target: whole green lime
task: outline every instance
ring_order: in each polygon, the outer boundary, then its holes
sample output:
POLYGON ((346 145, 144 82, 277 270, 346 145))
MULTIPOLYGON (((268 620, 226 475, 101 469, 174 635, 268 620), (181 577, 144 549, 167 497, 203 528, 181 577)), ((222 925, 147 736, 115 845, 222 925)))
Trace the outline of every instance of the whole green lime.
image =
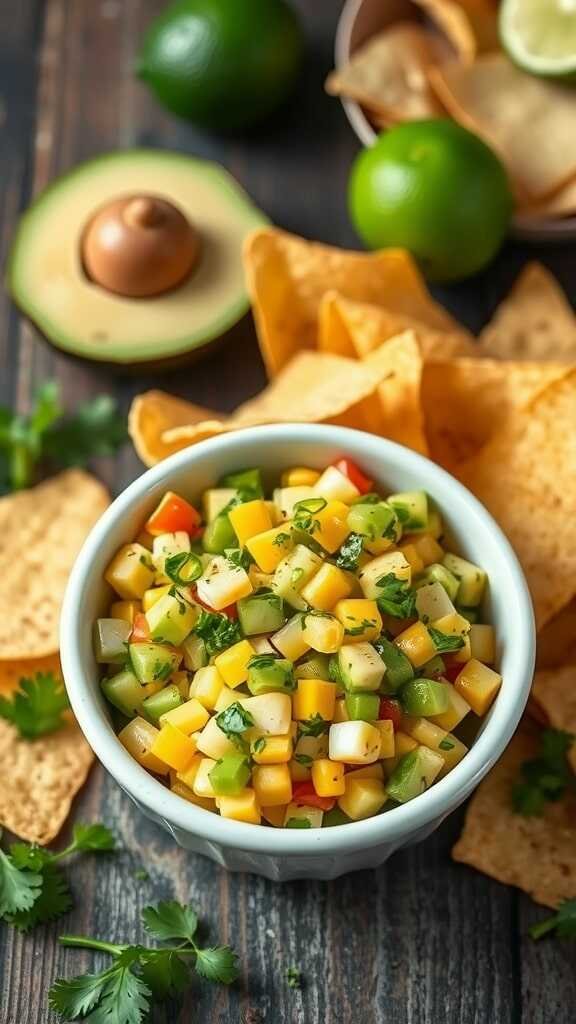
POLYGON ((238 131, 263 120, 286 98, 293 86, 300 67, 303 46, 299 22, 286 0, 175 0, 149 27, 143 40, 137 64, 137 73, 150 87, 162 105, 174 113, 212 131, 238 131))
POLYGON ((452 121, 433 119, 401 124, 381 135, 373 146, 360 153, 353 166, 349 183, 349 204, 352 220, 361 238, 369 248, 402 247, 410 251, 429 279, 442 282, 461 279, 476 273, 491 261, 504 239, 511 217, 513 201, 505 169, 493 151, 478 137, 452 121))

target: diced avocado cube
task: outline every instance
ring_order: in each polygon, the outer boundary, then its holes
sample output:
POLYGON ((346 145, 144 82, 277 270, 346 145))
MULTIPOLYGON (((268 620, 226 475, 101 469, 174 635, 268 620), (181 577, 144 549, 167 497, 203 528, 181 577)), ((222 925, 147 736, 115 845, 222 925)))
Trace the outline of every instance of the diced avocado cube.
POLYGON ((127 657, 127 645, 132 627, 127 621, 115 618, 101 618, 96 621, 94 629, 94 647, 97 663, 123 664, 127 657))
POLYGON ((336 805, 329 811, 325 812, 322 823, 322 827, 333 827, 339 825, 350 823, 351 819, 336 805))
POLYGON ((421 575, 416 585, 418 588, 438 582, 445 590, 450 601, 454 601, 459 589, 459 580, 447 569, 445 565, 438 563, 433 563, 427 567, 421 575))
POLYGON ((294 675, 296 679, 305 678, 314 678, 324 680, 328 680, 332 678, 329 674, 329 666, 332 658, 325 654, 317 653, 305 661, 294 667, 294 675))
POLYGON ((207 525, 204 531, 202 541, 204 550, 209 553, 214 554, 223 554, 226 548, 234 548, 237 544, 236 535, 230 521, 227 513, 221 512, 212 520, 207 525))
POLYGON ((370 722, 376 721, 378 718, 380 699, 376 694, 366 693, 348 693, 345 700, 348 716, 350 720, 360 720, 370 722))
POLYGON ((238 616, 244 635, 249 636, 274 632, 282 627, 286 620, 286 615, 284 611, 284 603, 282 597, 273 593, 266 592, 253 594, 240 599, 237 604, 238 616))
POLYGON ((178 667, 181 659, 181 655, 167 647, 156 643, 134 643, 129 646, 130 659, 133 671, 140 683, 145 684, 151 682, 166 681, 178 667))
POLYGON ((158 600, 146 614, 151 640, 160 643, 168 643, 178 647, 192 631, 200 612, 199 606, 186 600, 173 588, 174 592, 170 592, 158 600))
POLYGON ((459 582, 457 594, 458 603, 470 608, 478 606, 482 601, 486 587, 487 575, 483 569, 457 555, 447 553, 443 559, 443 565, 459 582))
POLYGON ((403 685, 400 695, 403 709, 405 713, 411 716, 419 716, 428 717, 444 713, 448 708, 450 703, 449 696, 449 684, 432 679, 416 678, 403 685))
POLYGON ((379 688, 384 676, 385 667, 381 658, 375 648, 368 641, 355 644, 346 644, 341 647, 338 653, 338 668, 344 686, 348 692, 365 691, 373 691, 379 688))
POLYGON ((140 714, 141 708, 147 692, 143 687, 134 673, 129 670, 125 670, 112 677, 103 679, 101 683, 102 692, 108 701, 123 714, 130 718, 140 714))
POLYGON ((442 769, 444 764, 443 758, 438 754, 424 746, 419 746, 402 757, 393 771, 386 785, 386 790, 391 798, 401 803, 407 802, 425 791, 432 783, 442 769))
POLYGON ((436 655, 422 666, 421 671, 423 676, 430 679, 441 676, 445 673, 445 666, 443 658, 439 655, 436 655))
POLYGON ((215 794, 220 796, 235 796, 243 790, 250 777, 250 771, 249 762, 246 756, 240 753, 229 753, 220 759, 208 773, 209 779, 215 794))
POLYGON ((384 688, 387 693, 394 693, 405 683, 414 678, 414 670, 411 663, 404 653, 397 648, 394 644, 381 636, 374 644, 375 649, 384 663, 386 672, 384 683, 384 688))
POLYGON ((404 531, 414 533, 426 531, 428 524, 428 497, 425 491, 414 491, 412 492, 399 492, 388 497, 388 502, 396 512, 404 531))
POLYGON ((196 634, 190 634, 182 644, 182 648, 184 653, 184 662, 186 669, 193 672, 208 665, 209 661, 209 657, 204 639, 196 634))
POLYGON ((154 725, 158 725, 161 716, 179 706, 183 703, 182 696, 179 687, 174 684, 170 684, 157 693, 152 695, 144 700, 142 704, 142 711, 145 717, 154 725))
POLYGON ((251 496, 258 497, 263 497, 264 493, 262 481, 261 472, 259 468, 250 468, 227 474, 222 477, 219 482, 219 487, 229 488, 233 488, 239 491, 249 492, 251 496))
POLYGON ((347 523, 352 532, 362 535, 373 541, 383 537, 388 537, 392 543, 396 541, 401 537, 402 528, 395 511, 390 505, 382 501, 377 503, 356 503, 350 509, 347 516, 347 523))
POLYGON ((283 658, 277 658, 272 655, 257 655, 249 661, 247 686, 253 696, 273 692, 292 692, 296 687, 292 662, 283 658))

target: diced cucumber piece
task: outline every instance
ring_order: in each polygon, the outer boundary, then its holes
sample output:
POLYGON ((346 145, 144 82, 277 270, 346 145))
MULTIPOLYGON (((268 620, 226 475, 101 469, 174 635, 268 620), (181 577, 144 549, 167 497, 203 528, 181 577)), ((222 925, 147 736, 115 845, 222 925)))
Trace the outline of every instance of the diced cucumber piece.
POLYGON ((391 798, 401 803, 406 802, 421 794, 432 784, 444 765, 443 757, 424 746, 420 746, 402 757, 393 771, 386 785, 386 790, 391 798))
POLYGON ((261 472, 259 468, 250 468, 243 470, 227 474, 222 477, 219 482, 219 487, 229 488, 233 488, 239 491, 249 492, 251 497, 257 498, 264 496, 261 472))
POLYGON ((369 722, 377 721, 378 717, 380 701, 376 694, 366 693, 348 693, 345 700, 347 712, 350 720, 361 720, 369 722))
POLYGON ((467 620, 472 624, 480 624, 482 616, 479 608, 464 607, 460 605, 456 605, 456 612, 467 620))
POLYGON ((295 548, 280 562, 275 571, 272 582, 272 589, 274 593, 281 597, 295 609, 305 611, 308 606, 299 593, 305 585, 314 575, 322 565, 322 559, 309 548, 302 544, 297 544, 295 548))
POLYGON ((240 753, 230 753, 223 756, 207 774, 215 794, 225 796, 233 796, 238 794, 246 785, 250 777, 250 769, 247 757, 240 753))
POLYGON ((170 592, 158 600, 145 615, 150 631, 151 640, 160 643, 168 643, 178 647, 192 631, 200 612, 199 606, 191 603, 179 595, 175 588, 171 588, 170 592))
POLYGON ((181 659, 181 655, 167 647, 156 643, 134 643, 129 646, 130 659, 133 671, 138 680, 143 684, 159 681, 166 681, 178 667, 181 659))
POLYGON ((441 714, 447 710, 450 702, 448 684, 433 679, 417 678, 403 685, 400 696, 404 712, 411 716, 421 716, 426 717, 441 714))
POLYGON ((416 585, 419 588, 436 582, 440 584, 446 592, 451 602, 455 600, 459 587, 459 581, 443 564, 437 563, 433 563, 427 567, 421 575, 416 585))
POLYGON ((383 537, 389 538, 392 543, 396 541, 401 537, 402 528, 395 511, 391 506, 384 502, 377 503, 356 503, 350 509, 347 516, 347 523, 352 531, 373 541, 383 537))
POLYGON ((425 584, 417 589, 415 602, 416 606, 416 610, 421 621, 426 623, 434 621, 446 615, 451 614, 455 611, 454 606, 444 586, 439 581, 436 581, 425 584))
POLYGON ((142 711, 145 717, 154 725, 158 725, 161 716, 179 706, 183 703, 182 696, 179 687, 174 684, 170 684, 157 693, 145 699, 142 704, 142 711))
POLYGON ((314 678, 328 681, 332 678, 329 673, 329 665, 332 658, 324 654, 316 653, 315 655, 294 668, 294 674, 296 679, 305 678, 314 678))
POLYGON ((338 665, 342 681, 347 691, 352 692, 378 690, 384 676, 385 668, 384 664, 376 649, 370 643, 344 644, 338 652, 338 665))
POLYGON ((190 634, 182 644, 184 655, 184 663, 187 670, 194 672, 201 668, 207 666, 209 662, 209 657, 204 640, 196 634, 190 634))
POLYGON ((112 677, 103 679, 101 683, 102 692, 108 701, 123 714, 130 718, 140 714, 142 705, 146 695, 146 690, 141 684, 134 673, 127 669, 112 677))
POLYGON ((429 661, 425 663, 419 671, 421 672, 423 677, 431 679, 437 677, 442 676, 445 670, 445 665, 443 659, 440 655, 436 655, 429 660, 429 661))
POLYGON ((340 669, 338 655, 336 654, 330 656, 328 666, 328 680, 329 680, 337 684, 339 690, 341 691, 344 689, 344 685, 340 669))
POLYGON ((458 603, 470 608, 478 606, 482 601, 486 587, 487 575, 483 569, 457 555, 447 553, 443 559, 443 564, 459 582, 457 594, 458 603))
POLYGON ((230 521, 227 513, 221 512, 212 520, 207 525, 204 532, 202 540, 204 550, 209 553, 214 554, 223 554, 226 548, 231 548, 237 545, 236 535, 230 521))
POLYGON ((283 598, 277 594, 264 592, 250 595, 240 599, 237 604, 238 616, 244 635, 249 636, 274 632, 280 628, 286 620, 283 598))
POLYGON ((414 533, 426 531, 428 524, 428 497, 425 491, 414 491, 412 492, 399 492, 388 497, 388 502, 396 512, 404 531, 414 533))
POLYGON ((332 827, 349 823, 351 820, 336 804, 331 810, 324 813, 322 824, 322 827, 332 827))
POLYGON ((381 636, 374 644, 374 648, 384 663, 386 672, 384 683, 384 687, 387 693, 394 693, 404 684, 414 678, 414 670, 411 663, 404 653, 397 648, 394 644, 381 636))
POLYGON ((271 655, 257 655, 251 659, 248 665, 248 675, 247 686, 253 696, 273 692, 292 692, 296 687, 292 662, 287 659, 275 657, 271 655))
POLYGON ((122 619, 112 618, 101 618, 96 621, 94 629, 94 647, 97 663, 123 664, 127 657, 127 643, 132 629, 131 624, 122 619))

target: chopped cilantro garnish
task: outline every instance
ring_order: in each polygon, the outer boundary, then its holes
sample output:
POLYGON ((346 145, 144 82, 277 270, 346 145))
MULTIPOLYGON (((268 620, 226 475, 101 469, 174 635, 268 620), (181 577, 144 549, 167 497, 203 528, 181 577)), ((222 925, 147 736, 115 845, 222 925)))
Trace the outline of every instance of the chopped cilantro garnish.
MULTIPOLYGON (((367 619, 365 618, 357 625, 353 627, 346 627, 344 631, 345 635, 352 636, 361 636, 366 630, 375 626, 377 622, 373 619, 367 619)), ((354 617, 350 616, 348 617, 352 619, 354 617)))
POLYGON ((266 746, 266 738, 262 736, 256 739, 253 744, 252 747, 254 753, 258 754, 262 753, 266 746))
POLYGON ((363 549, 363 539, 362 535, 352 532, 341 546, 336 557, 336 564, 341 568, 350 571, 355 571, 358 569, 359 559, 363 549))
POLYGON ((314 518, 316 514, 326 508, 327 502, 323 497, 304 499, 295 503, 293 513, 293 523, 295 528, 311 534, 320 528, 320 521, 314 518))
POLYGON ((226 649, 242 639, 242 632, 238 621, 230 619, 226 616, 218 613, 203 610, 192 631, 204 640, 207 652, 210 657, 219 652, 226 649))
POLYGON ((446 634, 430 626, 428 630, 438 653, 447 653, 456 651, 464 647, 465 642, 464 637, 458 634, 446 634))
POLYGON ((216 716, 216 722, 221 731, 230 738, 240 735, 248 729, 254 726, 254 720, 251 714, 243 708, 239 701, 230 705, 216 716))
POLYGON ((328 732, 330 726, 330 722, 324 719, 319 713, 316 713, 309 718, 298 722, 298 731, 300 736, 310 736, 317 737, 328 732))
POLYGON ((415 593, 407 582, 399 579, 392 573, 388 573, 376 581, 376 586, 381 589, 377 599, 378 608, 384 613, 397 618, 408 618, 414 615, 415 609, 415 593))
POLYGON ((65 724, 63 714, 70 706, 63 682, 50 672, 46 673, 37 672, 34 678, 20 678, 19 688, 11 698, 0 697, 0 717, 12 723, 17 729, 23 739, 33 739, 58 730, 65 724))
POLYGON ((291 539, 291 533, 283 531, 278 533, 272 542, 274 546, 285 547, 290 543, 291 539))
POLYGON ((440 750, 450 750, 455 748, 455 743, 445 738, 440 742, 439 747, 440 750))
POLYGON ((313 759, 311 756, 303 754, 294 754, 294 760, 298 763, 304 766, 308 766, 313 763, 313 759))

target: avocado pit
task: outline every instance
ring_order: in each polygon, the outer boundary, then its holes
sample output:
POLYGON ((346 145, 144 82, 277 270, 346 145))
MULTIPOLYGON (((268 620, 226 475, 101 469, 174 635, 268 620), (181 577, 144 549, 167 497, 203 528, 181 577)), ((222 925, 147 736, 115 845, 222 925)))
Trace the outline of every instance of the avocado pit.
POLYGON ((152 194, 142 193, 113 200, 98 210, 88 222, 83 232, 80 245, 82 263, 86 274, 91 281, 110 292, 129 298, 147 298, 163 294, 183 283, 197 266, 200 254, 200 237, 192 224, 173 203, 152 194))

